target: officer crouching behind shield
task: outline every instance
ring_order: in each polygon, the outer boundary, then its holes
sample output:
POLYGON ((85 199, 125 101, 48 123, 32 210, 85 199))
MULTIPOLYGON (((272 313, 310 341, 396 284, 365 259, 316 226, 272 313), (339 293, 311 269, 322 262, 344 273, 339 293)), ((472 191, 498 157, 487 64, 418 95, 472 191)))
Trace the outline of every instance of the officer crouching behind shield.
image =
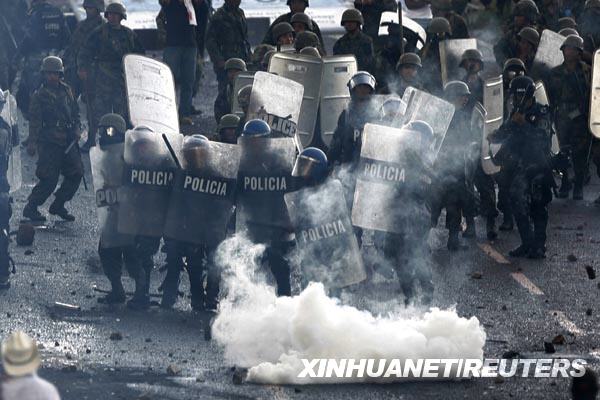
POLYGON ((75 217, 66 210, 65 203, 73 198, 78 188, 83 175, 83 166, 79 149, 78 142, 80 135, 80 120, 77 102, 70 87, 63 81, 64 71, 62 60, 58 57, 50 56, 43 59, 42 70, 45 80, 41 87, 33 94, 30 105, 30 115, 29 136, 27 150, 30 155, 38 154, 36 173, 39 181, 33 189, 29 197, 28 202, 23 211, 23 216, 37 222, 42 222, 47 219, 38 211, 38 207, 42 205, 52 193, 57 185, 61 174, 64 178, 60 187, 54 194, 56 198, 49 208, 49 213, 58 216, 67 221, 74 221, 75 217))
POLYGON ((510 116, 499 129, 488 137, 492 143, 501 143, 502 145, 495 157, 495 162, 499 162, 503 169, 510 177, 510 202, 521 240, 521 245, 508 253, 513 257, 527 257, 535 259, 545 258, 546 248, 546 233, 548 218, 548 205, 552 199, 552 189, 555 184, 552 173, 551 144, 551 125, 548 107, 537 103, 534 96, 535 84, 531 78, 524 76, 518 76, 511 81, 509 91, 514 107, 510 116))

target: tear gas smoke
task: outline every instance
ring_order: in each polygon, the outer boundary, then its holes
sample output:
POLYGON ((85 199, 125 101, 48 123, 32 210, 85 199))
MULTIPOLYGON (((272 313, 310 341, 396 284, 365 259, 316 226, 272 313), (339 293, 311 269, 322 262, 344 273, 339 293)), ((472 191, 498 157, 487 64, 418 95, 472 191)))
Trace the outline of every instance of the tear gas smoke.
MULTIPOLYGON (((213 338, 224 347, 227 362, 249 369, 247 380, 259 383, 282 384, 304 384, 317 383, 309 378, 297 378, 303 368, 302 359, 326 358, 341 359, 345 358, 400 359, 438 358, 482 358, 486 334, 476 317, 468 319, 459 317, 455 310, 442 310, 435 308, 425 313, 416 313, 408 318, 397 313, 379 316, 341 304, 339 300, 327 296, 321 283, 312 283, 296 297, 277 297, 274 288, 266 284, 260 273, 260 259, 265 246, 254 244, 242 237, 236 236, 224 241, 217 251, 216 261, 223 269, 225 298, 221 301, 219 313, 213 325, 213 338)), ((375 379, 365 377, 344 379, 344 382, 364 382, 375 379)), ((328 383, 337 381, 332 378, 328 383)))

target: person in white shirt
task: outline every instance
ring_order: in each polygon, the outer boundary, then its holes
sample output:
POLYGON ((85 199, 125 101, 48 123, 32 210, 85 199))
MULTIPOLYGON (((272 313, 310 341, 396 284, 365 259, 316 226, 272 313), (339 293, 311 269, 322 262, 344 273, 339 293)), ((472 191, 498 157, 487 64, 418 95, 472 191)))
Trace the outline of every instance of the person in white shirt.
POLYGON ((4 375, 0 381, 0 399, 5 400, 60 400, 60 396, 54 385, 43 379, 37 376, 37 371, 40 365, 40 360, 36 343, 29 336, 22 332, 16 331, 9 336, 1 345, 2 361, 4 375))

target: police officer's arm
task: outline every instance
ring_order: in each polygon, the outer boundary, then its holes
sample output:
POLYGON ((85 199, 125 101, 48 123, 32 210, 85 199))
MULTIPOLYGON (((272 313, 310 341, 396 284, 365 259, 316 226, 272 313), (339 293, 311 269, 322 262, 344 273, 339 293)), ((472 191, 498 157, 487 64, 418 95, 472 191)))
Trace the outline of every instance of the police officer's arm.
POLYGON ((225 61, 221 51, 219 37, 219 29, 222 24, 217 14, 215 14, 208 24, 206 39, 206 49, 214 65, 218 68, 223 68, 225 61))
POLYGON ((346 110, 343 110, 338 119, 337 125, 333 136, 331 144, 328 150, 327 157, 331 166, 339 162, 341 158, 343 146, 343 142, 344 128, 346 117, 346 110))

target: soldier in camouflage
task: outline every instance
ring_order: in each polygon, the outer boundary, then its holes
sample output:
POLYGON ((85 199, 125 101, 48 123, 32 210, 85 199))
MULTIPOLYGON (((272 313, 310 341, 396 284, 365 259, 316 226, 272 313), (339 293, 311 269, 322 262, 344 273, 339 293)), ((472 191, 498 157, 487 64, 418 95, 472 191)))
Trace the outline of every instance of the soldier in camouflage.
POLYGON ((247 71, 246 64, 244 61, 238 58, 231 58, 225 64, 225 69, 228 79, 228 83, 224 90, 220 91, 214 103, 214 115, 217 123, 219 122, 222 116, 231 112, 233 101, 233 93, 236 77, 242 72, 247 71))
POLYGON ((361 31, 361 27, 364 23, 362 15, 357 9, 348 9, 342 14, 341 25, 346 29, 346 34, 336 41, 333 47, 333 55, 351 54, 355 56, 357 61, 358 69, 369 72, 373 71, 375 59, 372 39, 367 35, 361 31))
MULTIPOLYGON (((262 43, 276 45, 276 42, 272 38, 272 29, 278 24, 282 22, 286 22, 294 25, 293 17, 299 14, 303 14, 308 17, 305 13, 306 8, 309 7, 309 0, 287 0, 287 4, 290 8, 290 12, 282 15, 273 21, 266 33, 262 43)), ((304 17, 300 17, 298 22, 306 23, 306 29, 316 34, 319 39, 320 45, 323 49, 325 47, 322 35, 318 24, 312 19, 308 18, 309 24, 307 22, 304 17)))

